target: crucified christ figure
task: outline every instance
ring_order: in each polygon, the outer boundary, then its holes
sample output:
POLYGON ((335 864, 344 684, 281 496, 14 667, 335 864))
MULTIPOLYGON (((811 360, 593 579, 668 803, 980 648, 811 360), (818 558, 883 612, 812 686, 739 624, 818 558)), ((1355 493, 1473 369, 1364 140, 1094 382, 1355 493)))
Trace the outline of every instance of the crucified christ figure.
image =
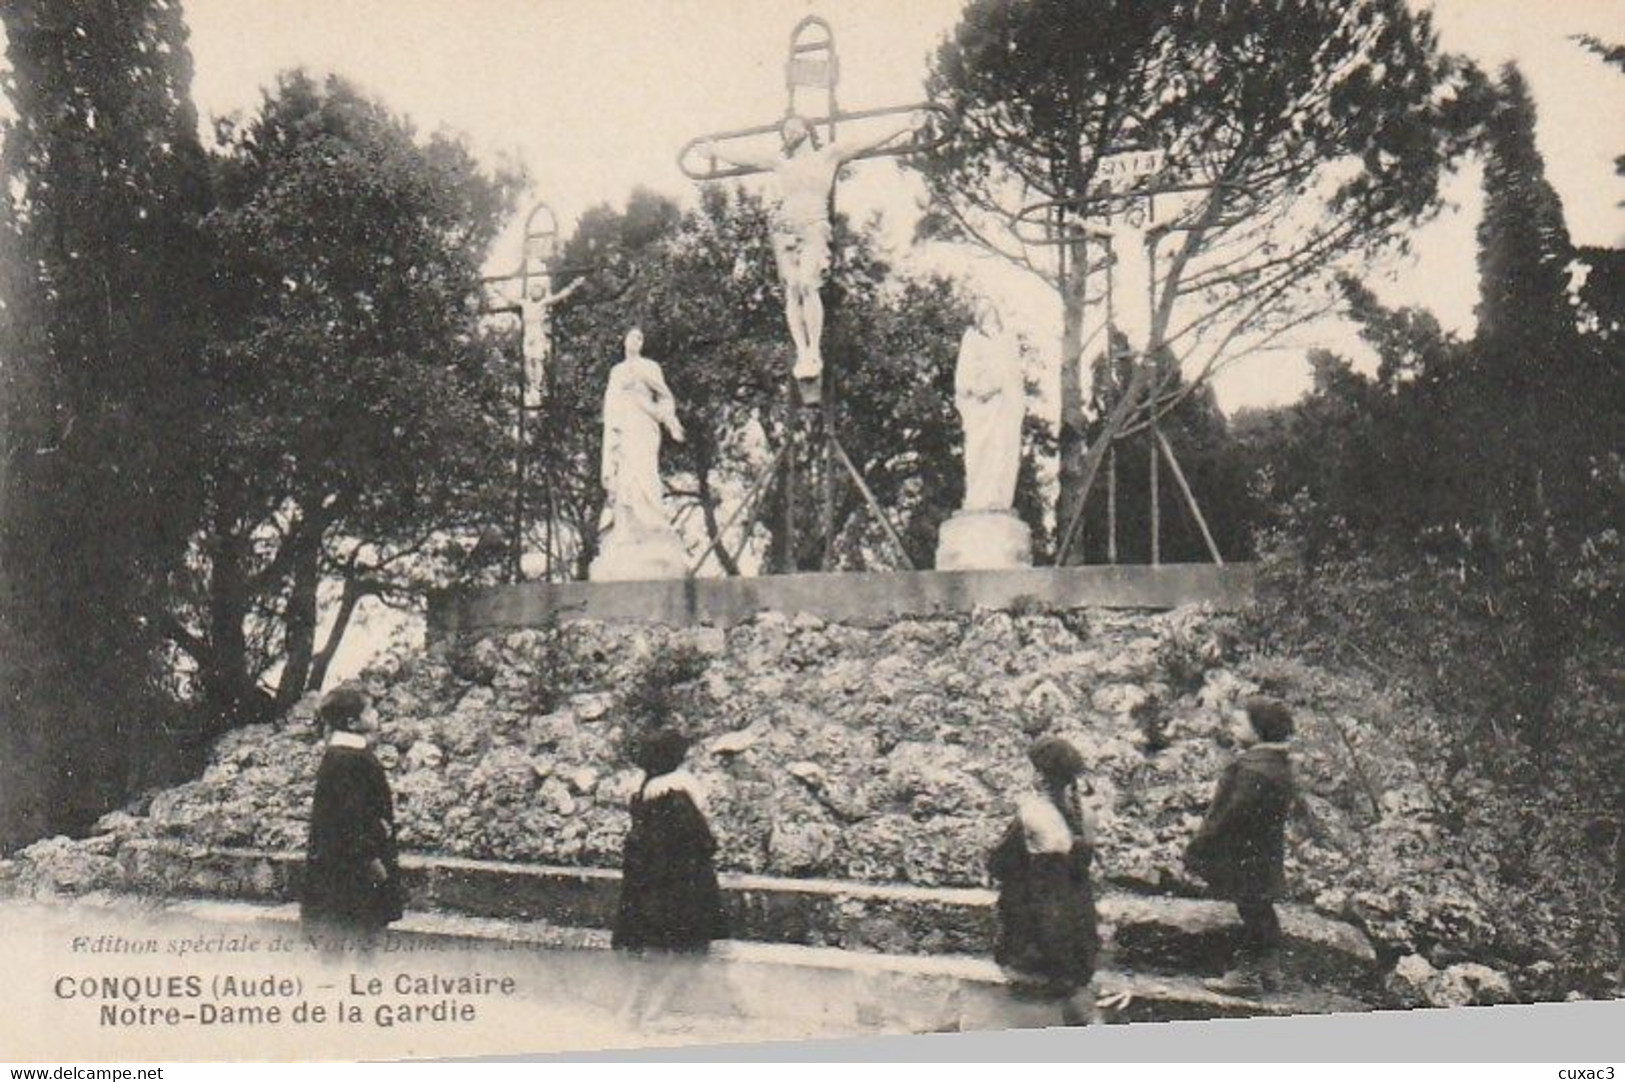
POLYGON ((1142 354, 1149 348, 1154 306, 1153 297, 1155 286, 1155 247, 1164 231, 1146 221, 1147 216, 1142 210, 1125 214, 1122 222, 1114 225, 1091 223, 1087 231, 1089 238, 1108 242, 1113 256, 1112 277, 1112 297, 1113 321, 1135 353, 1142 354))
POLYGON ((534 409, 540 405, 544 391, 545 369, 551 355, 550 320, 553 308, 571 296, 587 280, 581 276, 559 291, 550 291, 548 276, 540 276, 531 282, 527 293, 521 300, 521 313, 525 328, 522 338, 525 385, 525 407, 534 409))
POLYGON ((773 244, 778 272, 785 290, 786 317, 798 357, 792 373, 802 383, 816 383, 822 373, 821 340, 824 316, 820 291, 831 266, 832 225, 829 213, 829 196, 839 169, 860 154, 876 149, 924 125, 926 114, 916 112, 906 123, 864 141, 820 143, 812 125, 800 115, 787 116, 780 126, 782 150, 774 155, 724 150, 713 141, 699 146, 699 152, 730 164, 774 173, 778 193, 771 212, 773 244))

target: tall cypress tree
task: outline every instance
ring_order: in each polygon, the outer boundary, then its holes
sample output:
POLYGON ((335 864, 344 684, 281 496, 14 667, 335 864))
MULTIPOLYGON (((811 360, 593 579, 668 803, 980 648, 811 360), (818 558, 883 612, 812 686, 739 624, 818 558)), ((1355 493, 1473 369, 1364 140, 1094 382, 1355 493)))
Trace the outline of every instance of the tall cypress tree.
POLYGON ((1544 163, 1535 143, 1535 108, 1521 73, 1509 64, 1501 74, 1498 105, 1485 130, 1484 213, 1478 230, 1480 286, 1478 325, 1469 377, 1473 385, 1461 398, 1477 427, 1467 442, 1479 448, 1479 467, 1491 483, 1484 492, 1486 516, 1510 523, 1548 520, 1558 529, 1580 525, 1589 488, 1587 459, 1613 445, 1607 428, 1618 415, 1609 387, 1618 385, 1595 337, 1584 332, 1571 288, 1576 251, 1565 224, 1561 202, 1545 176, 1544 163))
POLYGON ((1560 200, 1545 177, 1544 162, 1535 142, 1535 108, 1526 82, 1518 68, 1509 64, 1501 74, 1498 104, 1485 129, 1484 212, 1478 229, 1480 296, 1477 312, 1479 339, 1532 362, 1545 355, 1540 347, 1556 329, 1572 333, 1573 322, 1566 296, 1568 280, 1566 266, 1573 254, 1560 200))
POLYGON ((1577 615, 1566 610, 1565 565, 1577 548, 1610 514, 1607 489, 1593 478, 1597 467, 1617 445, 1621 385, 1612 355, 1601 337, 1585 329, 1572 285, 1577 254, 1566 228, 1561 203, 1547 179, 1535 139, 1535 108, 1522 74, 1510 64, 1500 73, 1498 104, 1485 130, 1484 211, 1478 232, 1480 285, 1478 332, 1450 396, 1455 440, 1477 511, 1478 563, 1502 588, 1508 605, 1520 609, 1525 694, 1516 706, 1523 732, 1533 741, 1545 740, 1563 671, 1577 635, 1577 615))
POLYGON ((205 265, 196 226, 205 196, 204 163, 189 95, 191 64, 178 0, 15 0, 1 7, 11 71, 4 85, 14 107, 0 166, 7 188, 0 220, 4 273, 0 277, 0 455, 0 845, 83 826, 128 792, 163 714, 166 672, 158 616, 166 580, 181 570, 193 518, 196 470, 188 452, 200 385, 194 377, 205 265))

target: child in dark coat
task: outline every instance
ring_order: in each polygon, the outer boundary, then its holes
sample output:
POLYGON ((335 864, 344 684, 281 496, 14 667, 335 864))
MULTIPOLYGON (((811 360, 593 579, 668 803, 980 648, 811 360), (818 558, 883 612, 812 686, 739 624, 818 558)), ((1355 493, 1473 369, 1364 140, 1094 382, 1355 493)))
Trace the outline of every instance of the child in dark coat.
POLYGON ((624 844, 621 889, 612 939, 613 948, 657 955, 651 971, 638 980, 626 1013, 637 1024, 654 1020, 680 990, 712 942, 728 934, 714 862, 716 842, 704 815, 704 793, 698 781, 682 766, 690 741, 674 728, 660 728, 641 738, 633 759, 646 776, 630 803, 631 827, 624 844))
POLYGON ((1039 791, 1019 798, 1014 818, 989 860, 989 872, 998 886, 998 935, 994 954, 1019 998, 1059 1002, 1066 1024, 1090 1024, 1096 1017, 1093 982, 1100 939, 1090 873, 1095 837, 1094 817, 1078 798, 1077 781, 1085 766, 1081 754, 1069 742, 1054 736, 1039 740, 1028 752, 1040 781, 1039 791))
POLYGON ((369 749, 364 733, 367 698, 355 688, 340 686, 322 699, 317 718, 329 736, 317 774, 302 884, 301 917, 306 923, 368 938, 402 916, 402 894, 396 849, 392 796, 383 767, 369 749))
POLYGON ((1293 718, 1284 703, 1257 696, 1244 703, 1246 723, 1236 734, 1246 750, 1226 767, 1199 832, 1186 850, 1186 868, 1207 882, 1217 895, 1234 901, 1241 921, 1242 935, 1234 965, 1224 977, 1206 982, 1214 991, 1255 997, 1278 987, 1281 930, 1274 903, 1284 892, 1284 838, 1286 821, 1296 799, 1287 744, 1294 729, 1293 718))
POLYGON ((651 733, 641 741, 635 761, 645 772, 645 779, 630 803, 631 827, 623 849, 623 878, 612 943, 617 948, 704 951, 712 940, 726 937, 718 880, 713 865, 716 843, 704 815, 704 794, 696 778, 681 767, 689 744, 685 736, 667 727, 651 733))

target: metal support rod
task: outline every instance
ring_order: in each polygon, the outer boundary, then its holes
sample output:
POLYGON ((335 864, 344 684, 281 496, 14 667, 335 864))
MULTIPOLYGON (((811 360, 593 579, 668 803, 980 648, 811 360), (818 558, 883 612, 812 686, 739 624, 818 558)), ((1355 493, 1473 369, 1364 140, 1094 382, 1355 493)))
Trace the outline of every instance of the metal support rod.
POLYGON ((1108 539, 1108 563, 1115 565, 1118 561, 1117 528, 1117 485, 1116 450, 1114 446, 1108 450, 1107 497, 1108 539))
POLYGON ((510 582, 517 583, 523 580, 522 558, 524 547, 525 502, 527 442, 525 418, 526 411, 525 406, 526 382, 521 359, 519 387, 519 397, 516 413, 515 493, 512 549, 510 555, 510 582))
MULTIPOLYGON (((1109 413, 1095 443, 1086 454, 1078 499, 1069 521, 1062 532, 1056 552, 1056 564, 1066 564, 1079 529, 1093 483, 1107 452, 1120 437, 1130 410, 1145 391, 1151 376, 1150 358, 1159 355, 1161 348, 1161 334, 1154 321, 1147 338, 1144 354, 1136 357, 1131 354, 1129 382, 1109 413)), ((1107 279, 1108 363, 1115 378, 1115 366, 1111 364, 1113 347, 1112 324, 1114 317, 1113 299, 1115 274, 1108 270, 1107 279)), ((1151 311, 1155 312, 1154 262, 1148 287, 1152 295, 1151 311)))
POLYGON ((727 532, 756 501, 778 469, 788 448, 788 443, 784 443, 779 449, 768 464, 759 472, 745 498, 719 530, 717 535, 707 546, 698 559, 690 568, 689 577, 693 577, 699 571, 711 554, 722 542, 727 532))
POLYGON ((799 569, 796 548, 796 525, 797 521, 795 492, 797 483, 796 469, 797 457, 795 443, 798 433, 799 396, 795 383, 792 379, 786 386, 786 403, 787 417, 784 449, 786 453, 784 464, 785 470, 783 520, 783 546, 781 573, 794 573, 799 569))
MULTIPOLYGON (((544 530, 544 581, 552 582, 560 563, 555 550, 561 539, 555 537, 558 520, 555 470, 547 469, 544 479, 546 505, 546 520, 544 530)), ((544 405, 555 402, 555 384, 554 371, 557 354, 557 344, 553 321, 549 317, 545 329, 549 344, 548 356, 549 362, 543 372, 544 388, 542 401, 544 405)))
POLYGON ((915 569, 900 536, 885 515, 869 487, 841 444, 831 435, 830 442, 842 463, 858 487, 868 506, 888 538, 895 547, 905 569, 911 571, 915 569))
POLYGON ((1091 488, 1105 456, 1105 451, 1119 435, 1132 403, 1142 395, 1149 378, 1149 371, 1143 363, 1136 363, 1128 386, 1109 414, 1104 427, 1095 444, 1086 455, 1078 502, 1066 527, 1057 551, 1057 564, 1064 564, 1078 530, 1091 488))
MULTIPOLYGON (((826 365, 823 372, 821 405, 824 445, 820 524, 823 547, 819 565, 821 570, 832 570, 835 543, 834 530, 834 512, 835 458, 834 454, 836 410, 835 401, 836 387, 832 368, 826 365)), ((829 75, 827 82, 828 141, 833 144, 838 136, 839 106, 837 96, 839 65, 831 29, 822 19, 804 19, 792 34, 793 44, 807 27, 822 30, 823 41, 791 47, 793 52, 817 51, 821 46, 827 57, 829 75)), ((836 222, 839 183, 832 183, 827 196, 827 218, 833 229, 836 222)), ((833 284, 841 269, 841 249, 832 243, 831 264, 828 281, 833 284)), ((794 59, 787 71, 793 71, 794 59)), ((790 108, 794 106, 792 89, 790 108)), ((821 349, 821 344, 815 342, 815 348, 821 349)))
MULTIPOLYGON (((1150 553, 1152 567, 1160 566, 1161 547, 1160 478, 1158 446, 1161 436, 1158 424, 1158 392, 1163 382, 1163 361, 1160 353, 1151 355, 1148 351, 1147 363, 1154 366, 1156 377, 1148 391, 1149 419, 1152 437, 1149 448, 1149 487, 1151 542, 1150 553)), ((1156 264, 1154 246, 1147 253, 1148 276, 1145 284, 1147 311, 1154 312, 1156 304, 1156 264)), ((1146 224, 1155 222, 1155 196, 1147 199, 1146 224)))
POLYGON ((1170 444, 1160 432, 1155 433, 1156 440, 1166 458, 1172 474, 1186 501, 1196 521, 1208 549, 1216 565, 1224 567, 1224 561, 1222 557, 1203 514, 1170 444))
POLYGON ((1149 443, 1148 479, 1150 510, 1150 562, 1153 567, 1160 566, 1160 524, 1159 458, 1158 445, 1162 438, 1158 426, 1155 405, 1155 393, 1153 387, 1150 423, 1151 439, 1149 443))
POLYGON ((551 470, 544 474, 544 495, 547 511, 543 526, 544 555, 543 582, 553 582, 555 563, 555 553, 554 524, 556 516, 556 503, 551 470))
POLYGON ((834 382, 831 371, 826 367, 822 412, 822 421, 824 436, 824 453, 822 487, 821 529, 824 545, 820 566, 821 570, 829 571, 834 569, 835 535, 834 516, 835 506, 835 455, 834 451, 836 411, 834 400, 834 382))

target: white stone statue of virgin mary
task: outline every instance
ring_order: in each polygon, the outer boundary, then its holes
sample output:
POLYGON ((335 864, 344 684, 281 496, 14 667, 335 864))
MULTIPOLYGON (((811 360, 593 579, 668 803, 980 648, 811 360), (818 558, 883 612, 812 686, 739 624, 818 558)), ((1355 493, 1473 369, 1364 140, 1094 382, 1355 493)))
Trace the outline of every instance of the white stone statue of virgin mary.
POLYGON ((977 324, 963 332, 955 373, 955 399, 964 432, 965 496, 962 511, 1007 511, 1012 507, 1020 459, 1022 428, 1025 415, 1025 381, 1018 347, 1005 332, 996 307, 984 303, 977 324))
POLYGON ((964 429, 965 496, 961 510, 941 526, 936 566, 941 570, 1030 566, 1030 530, 1012 511, 1020 460, 1027 391, 1018 344, 1006 333, 998 309, 988 301, 979 306, 977 322, 962 335, 955 375, 955 399, 964 429))
POLYGON ((626 336, 624 358, 610 370, 603 399, 603 441, 601 475, 612 524, 601 540, 601 551, 588 572, 593 580, 680 578, 686 572, 686 554, 665 506, 665 488, 658 469, 662 432, 681 443, 685 435, 676 414, 675 401, 658 363, 642 354, 643 332, 633 327, 626 336))

